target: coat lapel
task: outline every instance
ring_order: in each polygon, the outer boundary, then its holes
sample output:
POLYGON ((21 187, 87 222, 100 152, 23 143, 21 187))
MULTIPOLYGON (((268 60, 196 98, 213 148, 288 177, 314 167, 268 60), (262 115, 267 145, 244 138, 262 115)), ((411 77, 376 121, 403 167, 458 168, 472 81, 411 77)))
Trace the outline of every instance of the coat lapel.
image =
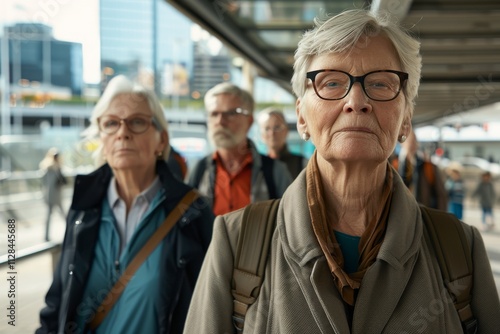
POLYGON ((319 302, 311 303, 310 304, 311 311, 316 315, 317 324, 321 329, 322 333, 331 333, 333 328, 336 333, 349 333, 349 327, 345 313, 344 304, 334 284, 332 275, 330 272, 325 258, 320 258, 315 263, 310 278, 315 294, 319 302))
POLYGON ((319 331, 311 324, 311 332, 315 332, 327 334, 336 333, 349 333, 349 327, 347 322, 343 303, 334 284, 333 277, 329 270, 328 265, 312 229, 308 206, 305 196, 305 175, 303 171, 299 176, 300 180, 292 184, 285 193, 282 204, 283 208, 283 217, 278 216, 277 224, 285 255, 301 290, 319 331))
POLYGON ((417 260, 422 232, 422 224, 419 211, 414 199, 402 182, 400 178, 394 177, 394 194, 392 198, 391 208, 385 237, 376 261, 367 271, 363 279, 355 306, 352 333, 364 333, 368 332, 382 333, 393 313, 412 275, 415 264, 417 260))

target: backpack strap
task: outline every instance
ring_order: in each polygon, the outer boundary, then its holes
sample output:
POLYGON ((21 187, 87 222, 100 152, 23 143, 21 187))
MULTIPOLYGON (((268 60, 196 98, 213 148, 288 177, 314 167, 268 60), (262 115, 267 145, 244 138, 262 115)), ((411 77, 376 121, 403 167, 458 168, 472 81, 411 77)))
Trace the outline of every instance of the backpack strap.
POLYGON ((265 267, 267 260, 271 238, 274 230, 279 203, 279 199, 267 200, 269 201, 258 202, 248 205, 244 210, 240 228, 234 263, 232 286, 232 294, 234 298, 233 305, 233 324, 238 334, 243 331, 245 316, 249 306, 253 304, 258 296, 263 280, 265 267))
POLYGON ((277 194, 276 187, 274 180, 273 173, 274 159, 264 155, 260 155, 262 163, 262 165, 261 169, 263 173, 268 190, 269 194, 269 198, 272 199, 278 198, 277 194))
POLYGON ((455 307, 462 323, 463 332, 468 334, 477 332, 477 319, 474 317, 470 303, 472 298, 471 294, 473 279, 473 272, 471 251, 464 232, 462 224, 455 216, 446 212, 433 209, 420 205, 421 210, 424 223, 430 236, 441 271, 445 286, 452 297, 455 307))

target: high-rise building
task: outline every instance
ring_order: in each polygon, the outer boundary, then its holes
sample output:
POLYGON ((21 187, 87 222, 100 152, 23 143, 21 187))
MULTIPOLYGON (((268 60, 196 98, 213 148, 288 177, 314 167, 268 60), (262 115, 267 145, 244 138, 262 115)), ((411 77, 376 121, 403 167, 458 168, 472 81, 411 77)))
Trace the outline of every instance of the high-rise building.
POLYGON ((54 40, 51 27, 40 23, 18 23, 5 29, 2 38, 8 39, 9 77, 13 93, 25 91, 33 84, 46 93, 53 93, 59 90, 67 90, 69 95, 81 95, 83 83, 83 68, 82 45, 78 43, 54 40))
POLYGON ((160 95, 168 95, 169 89, 161 86, 167 82, 170 74, 173 81, 177 77, 178 67, 184 67, 189 74, 192 67, 192 43, 190 38, 192 22, 162 0, 100 0, 101 72, 103 90, 109 79, 119 74, 124 74, 133 80, 137 80, 160 95))
POLYGON ((202 97, 212 87, 224 81, 230 81, 231 77, 231 58, 226 48, 222 47, 218 50, 216 54, 211 50, 208 44, 210 40, 200 40, 194 44, 194 66, 192 80, 192 91, 197 93, 195 95, 202 97))

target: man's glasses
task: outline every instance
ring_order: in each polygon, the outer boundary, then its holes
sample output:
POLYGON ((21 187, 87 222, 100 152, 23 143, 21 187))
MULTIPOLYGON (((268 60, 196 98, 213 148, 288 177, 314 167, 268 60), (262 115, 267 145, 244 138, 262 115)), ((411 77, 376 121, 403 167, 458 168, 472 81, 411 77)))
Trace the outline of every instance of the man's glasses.
POLYGON ((278 125, 271 127, 267 126, 263 129, 265 133, 271 132, 274 133, 278 133, 283 131, 287 128, 283 125, 278 125))
POLYGON ((113 134, 117 132, 121 126, 122 121, 132 133, 137 134, 141 134, 147 131, 152 124, 159 129, 158 125, 152 116, 138 115, 133 115, 129 117, 124 119, 111 115, 106 115, 101 117, 97 119, 98 126, 100 131, 107 134, 113 134))
POLYGON ((225 111, 216 111, 210 112, 209 111, 208 116, 210 120, 215 120, 219 118, 219 116, 228 120, 232 120, 236 118, 236 117, 240 115, 244 115, 246 116, 250 114, 249 111, 241 108, 236 108, 231 110, 225 111))
POLYGON ((408 78, 408 74, 404 72, 389 70, 384 70, 369 72, 362 76, 353 76, 346 72, 335 70, 329 70, 326 69, 307 72, 306 77, 311 80, 315 91, 318 97, 325 100, 339 100, 347 96, 355 82, 359 82, 365 94, 371 99, 377 101, 390 101, 396 98, 400 92, 408 78))

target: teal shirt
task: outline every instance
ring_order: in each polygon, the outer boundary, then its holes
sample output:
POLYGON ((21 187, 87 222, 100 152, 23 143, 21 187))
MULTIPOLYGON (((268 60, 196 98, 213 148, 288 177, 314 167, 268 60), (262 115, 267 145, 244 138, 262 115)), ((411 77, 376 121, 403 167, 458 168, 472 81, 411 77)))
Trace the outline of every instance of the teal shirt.
MULTIPOLYGON (((165 198, 163 189, 157 193, 129 241, 120 256, 120 237, 116 224, 115 219, 107 198, 103 201, 101 222, 98 239, 95 248, 95 255, 81 302, 77 308, 76 322, 81 333, 86 320, 91 318, 95 309, 106 296, 109 290, 120 276, 125 268, 165 218, 164 211, 159 206, 165 198)), ((159 271, 162 249, 161 243, 149 256, 139 268, 116 303, 95 332, 97 334, 152 333, 158 333, 159 297, 158 293, 160 270, 159 271)))
POLYGON ((340 246, 344 259, 344 271, 349 274, 357 271, 359 264, 359 244, 361 237, 356 236, 352 236, 338 231, 334 231, 335 237, 340 246))

